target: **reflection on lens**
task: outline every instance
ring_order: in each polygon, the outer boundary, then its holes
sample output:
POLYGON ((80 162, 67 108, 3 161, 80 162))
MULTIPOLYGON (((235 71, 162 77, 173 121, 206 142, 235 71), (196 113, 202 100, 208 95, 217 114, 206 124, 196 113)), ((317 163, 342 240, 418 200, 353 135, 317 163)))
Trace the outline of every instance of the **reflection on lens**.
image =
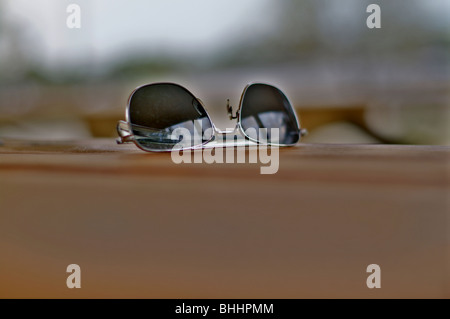
POLYGON ((176 146, 185 148, 199 145, 209 141, 212 137, 212 124, 205 110, 198 100, 187 90, 179 85, 168 83, 160 83, 156 84, 152 84, 138 88, 131 96, 128 113, 129 119, 133 133, 138 144, 144 149, 156 151, 170 150, 176 146), (176 134, 182 129, 189 132, 189 134, 176 134), (174 133, 177 128, 179 130, 174 133))
POLYGON ((272 86, 264 84, 252 84, 246 89, 241 106, 241 125, 244 132, 249 138, 258 141, 266 141, 270 143, 272 139, 271 133, 272 129, 278 129, 279 144, 285 145, 289 145, 297 143, 300 137, 298 124, 292 107, 284 94, 278 89, 272 86), (267 132, 265 136, 260 136, 261 132, 267 132), (263 128, 267 128, 267 130, 260 130, 263 128))

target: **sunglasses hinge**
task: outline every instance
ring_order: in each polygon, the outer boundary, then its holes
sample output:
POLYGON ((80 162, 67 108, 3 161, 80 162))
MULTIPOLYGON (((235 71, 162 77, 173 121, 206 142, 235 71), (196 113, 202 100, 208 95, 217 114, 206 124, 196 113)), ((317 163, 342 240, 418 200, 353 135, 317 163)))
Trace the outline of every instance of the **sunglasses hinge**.
POLYGON ((133 134, 130 130, 128 122, 121 120, 117 123, 116 127, 119 137, 120 138, 116 139, 117 144, 122 144, 129 143, 133 142, 134 138, 133 134))
POLYGON ((230 107, 230 101, 231 100, 227 99, 227 103, 226 107, 227 109, 227 113, 229 117, 230 120, 235 119, 239 118, 238 117, 238 113, 237 110, 234 116, 233 114, 233 110, 231 105, 230 107))

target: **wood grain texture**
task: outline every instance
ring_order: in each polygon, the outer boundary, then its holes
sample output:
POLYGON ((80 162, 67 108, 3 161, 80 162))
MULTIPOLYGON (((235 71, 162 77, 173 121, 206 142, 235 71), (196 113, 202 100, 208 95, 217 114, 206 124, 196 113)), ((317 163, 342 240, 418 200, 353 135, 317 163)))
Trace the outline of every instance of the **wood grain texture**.
POLYGON ((260 175, 260 164, 174 164, 169 154, 144 153, 132 145, 116 145, 113 139, 95 139, 86 141, 58 142, 3 141, 0 150, 0 298, 176 298, 383 298, 450 297, 448 200, 449 147, 432 146, 301 144, 295 147, 280 149, 280 169, 275 175, 260 175), (66 266, 74 262, 82 268, 82 289, 66 288, 66 266), (380 264, 382 272, 382 289, 368 289, 366 267, 373 263, 380 264))

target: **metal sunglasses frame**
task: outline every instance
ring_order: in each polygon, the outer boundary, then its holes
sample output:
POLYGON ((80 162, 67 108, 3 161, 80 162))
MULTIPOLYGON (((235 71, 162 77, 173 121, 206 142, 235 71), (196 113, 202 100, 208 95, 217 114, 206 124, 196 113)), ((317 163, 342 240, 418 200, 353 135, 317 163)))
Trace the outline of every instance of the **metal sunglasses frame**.
POLYGON ((125 115, 126 121, 120 120, 117 125, 117 130, 119 137, 116 141, 118 144, 133 143, 141 150, 149 152, 170 152, 173 150, 167 149, 147 149, 143 147, 138 143, 132 130, 129 117, 130 103, 133 96, 136 91, 144 87, 152 85, 163 84, 175 85, 183 89, 189 93, 202 105, 211 124, 213 131, 211 138, 201 144, 183 148, 181 150, 193 150, 214 147, 224 147, 247 146, 267 145, 280 147, 296 145, 300 141, 302 137, 307 135, 308 131, 300 126, 300 121, 290 101, 282 91, 270 84, 259 82, 251 82, 246 85, 241 95, 238 109, 235 115, 233 115, 232 106, 229 105, 229 98, 227 101, 227 113, 230 119, 230 120, 237 119, 236 127, 233 130, 223 131, 217 128, 213 122, 203 102, 190 91, 181 85, 169 82, 155 82, 157 83, 144 84, 134 89, 128 98, 125 115), (269 86, 278 90, 288 102, 291 108, 298 128, 299 139, 296 143, 290 144, 286 144, 264 143, 248 136, 245 132, 242 126, 241 120, 242 104, 247 90, 254 85, 264 85, 269 86), (245 143, 235 144, 217 144, 211 143, 218 139, 218 135, 225 135, 232 134, 236 136, 238 132, 244 139, 245 143))

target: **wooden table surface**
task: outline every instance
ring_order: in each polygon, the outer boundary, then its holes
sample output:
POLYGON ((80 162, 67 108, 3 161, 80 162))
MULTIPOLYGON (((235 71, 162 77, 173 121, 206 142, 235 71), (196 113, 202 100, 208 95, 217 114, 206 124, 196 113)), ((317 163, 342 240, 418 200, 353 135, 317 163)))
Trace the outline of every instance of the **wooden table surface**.
POLYGON ((260 175, 260 164, 174 164, 169 154, 144 153, 132 145, 116 145, 113 139, 96 139, 84 141, 59 142, 1 141, 0 147, 0 298, 386 298, 450 298, 449 201, 449 164, 450 148, 435 146, 301 144, 295 147, 281 149, 279 171, 272 175, 260 175), (69 289, 66 285, 66 266, 77 263, 81 268, 81 289, 69 289), (366 285, 368 264, 378 264, 381 268, 381 289, 369 289, 366 285))

